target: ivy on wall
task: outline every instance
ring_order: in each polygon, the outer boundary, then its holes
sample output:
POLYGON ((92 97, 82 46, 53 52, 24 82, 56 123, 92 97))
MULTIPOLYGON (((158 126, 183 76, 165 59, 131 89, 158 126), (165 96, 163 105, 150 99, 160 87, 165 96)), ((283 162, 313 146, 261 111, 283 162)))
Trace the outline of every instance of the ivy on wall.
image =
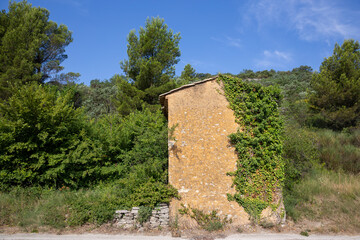
POLYGON ((225 95, 230 104, 230 108, 234 111, 236 121, 240 126, 237 132, 229 135, 230 140, 238 152, 237 170, 227 174, 233 177, 233 184, 236 190, 235 195, 228 194, 228 199, 237 201, 250 216, 254 220, 258 220, 262 211, 269 206, 274 207, 275 195, 280 191, 282 183, 284 179, 284 164, 281 156, 282 152, 282 142, 281 138, 282 122, 279 116, 278 108, 278 104, 282 97, 279 88, 273 86, 265 87, 257 83, 245 81, 232 77, 220 75, 219 79, 223 84, 225 95))

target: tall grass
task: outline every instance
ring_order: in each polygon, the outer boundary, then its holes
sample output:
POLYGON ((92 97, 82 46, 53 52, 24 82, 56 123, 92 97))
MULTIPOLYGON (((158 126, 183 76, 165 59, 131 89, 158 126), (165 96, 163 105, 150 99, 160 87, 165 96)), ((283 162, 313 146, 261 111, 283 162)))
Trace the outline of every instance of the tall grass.
POLYGON ((304 180, 295 185, 290 196, 287 197, 286 202, 287 212, 295 221, 307 220, 322 222, 323 229, 330 230, 336 232, 346 231, 347 232, 360 232, 360 175, 347 174, 339 171, 338 172, 318 169, 306 176, 304 180))
POLYGON ((318 138, 319 157, 321 162, 324 163, 327 168, 333 170, 343 170, 350 173, 356 174, 360 173, 360 130, 356 130, 349 132, 335 132, 331 130, 321 130, 317 132, 318 138))
POLYGON ((27 188, 16 187, 8 192, 0 192, 0 226, 18 226, 30 229, 46 226, 54 228, 63 228, 69 226, 80 226, 86 223, 100 225, 113 219, 113 215, 117 209, 129 209, 134 206, 146 206, 152 208, 159 203, 165 202, 169 202, 172 197, 176 196, 176 190, 168 185, 152 181, 143 183, 141 187, 134 185, 130 178, 123 182, 119 181, 109 184, 102 184, 90 189, 71 190, 67 188, 54 189, 33 187, 27 188))
POLYGON ((9 193, 0 192, 0 225, 14 226, 18 226, 26 228, 36 228, 42 226, 47 226, 55 228, 62 228, 66 226, 75 226, 80 225, 86 222, 97 223, 102 223, 108 221, 113 214, 115 209, 111 209, 111 207, 102 200, 101 192, 95 190, 81 191, 72 191, 64 189, 57 190, 49 189, 42 189, 41 188, 13 188, 9 193), (101 211, 106 208, 109 211, 101 211))
POLYGON ((286 161, 286 167, 285 186, 283 191, 285 208, 289 217, 296 221, 315 221, 320 222, 322 227, 318 230, 323 231, 328 230, 336 232, 344 231, 351 232, 360 232, 360 174, 360 130, 344 132, 335 132, 331 130, 319 130, 300 128, 293 124, 287 124, 284 133, 284 152, 283 156, 286 161))

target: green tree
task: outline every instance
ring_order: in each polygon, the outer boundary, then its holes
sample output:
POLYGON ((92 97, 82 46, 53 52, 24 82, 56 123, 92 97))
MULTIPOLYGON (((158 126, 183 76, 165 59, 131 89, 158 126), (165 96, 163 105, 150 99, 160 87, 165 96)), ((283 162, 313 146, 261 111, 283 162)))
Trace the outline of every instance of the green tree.
POLYGON ((56 74, 48 83, 48 84, 57 86, 59 87, 67 85, 67 86, 71 85, 75 85, 78 80, 79 80, 80 74, 80 73, 69 72, 67 73, 56 74))
POLYGON ((52 75, 62 70, 61 62, 67 58, 65 51, 65 47, 72 42, 71 33, 64 24, 58 25, 54 22, 49 20, 49 11, 43 8, 37 7, 33 7, 25 1, 20 2, 9 2, 9 12, 2 10, 0 13, 0 95, 3 99, 12 95, 9 91, 10 85, 35 81, 42 83, 52 75))
POLYGON ((145 28, 141 27, 139 31, 139 36, 136 35, 136 31, 132 29, 127 38, 128 42, 127 49, 128 59, 120 62, 121 67, 128 77, 132 79, 138 89, 143 90, 153 86, 157 87, 169 82, 175 73, 174 65, 179 62, 180 52, 179 47, 180 33, 174 34, 172 30, 164 23, 164 19, 157 17, 146 20, 145 28))
POLYGON ((115 76, 116 78, 116 83, 118 92, 115 101, 115 105, 117 106, 117 110, 120 114, 124 116, 130 114, 130 113, 141 109, 144 102, 143 100, 145 96, 144 92, 136 88, 133 84, 129 83, 126 79, 120 76, 115 76))
MULTIPOLYGON (((83 107, 87 115, 93 118, 97 119, 103 115, 115 113, 117 108, 116 103, 116 98, 118 91, 115 81, 118 75, 114 75, 110 80, 101 81, 98 79, 91 80, 90 85, 91 86, 87 86, 83 84, 76 85, 76 90, 79 96, 78 100, 79 106, 83 107)), ((75 105, 77 108, 78 104, 75 105)))
POLYGON ((196 78, 200 80, 206 79, 212 77, 213 75, 209 73, 196 73, 196 78))
POLYGON ((96 177, 92 178, 95 173, 95 168, 102 163, 97 155, 100 151, 89 138, 90 129, 81 108, 73 109, 73 91, 60 92, 54 87, 39 85, 34 83, 24 85, 17 90, 6 102, 0 104, 0 188, 16 185, 26 186, 39 184, 58 187, 64 185, 78 186, 96 179, 96 177))
POLYGON ((195 80, 196 76, 196 73, 194 68, 189 64, 185 65, 184 69, 181 73, 181 77, 182 81, 186 84, 187 83, 189 83, 195 80))
POLYGON ((322 127, 329 127, 335 130, 340 130, 346 127, 356 126, 360 120, 360 48, 359 41, 349 40, 345 40, 341 46, 336 43, 333 53, 333 55, 325 59, 320 67, 320 72, 314 74, 311 82, 311 86, 313 90, 309 97, 309 104, 310 108, 315 114, 314 123, 322 127))

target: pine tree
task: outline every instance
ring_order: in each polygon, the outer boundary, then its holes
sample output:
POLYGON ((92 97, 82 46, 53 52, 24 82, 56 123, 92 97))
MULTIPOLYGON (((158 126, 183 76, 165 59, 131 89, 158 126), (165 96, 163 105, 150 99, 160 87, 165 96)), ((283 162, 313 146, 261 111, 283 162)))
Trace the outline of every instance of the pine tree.
POLYGON ((315 114, 318 126, 329 127, 336 130, 340 130, 346 127, 356 126, 360 121, 360 46, 358 41, 350 40, 345 40, 343 44, 340 46, 336 43, 332 56, 324 60, 320 68, 320 72, 314 74, 311 83, 312 90, 314 91, 310 94, 309 101, 310 108, 315 114))
POLYGON ((147 19, 144 29, 141 27, 139 31, 139 36, 137 36, 135 30, 131 31, 128 36, 128 44, 127 46, 128 60, 121 61, 121 67, 128 77, 134 81, 137 88, 141 90, 144 90, 151 87, 157 87, 169 82, 175 73, 174 65, 179 62, 180 52, 179 47, 180 33, 174 34, 172 30, 164 23, 164 19, 158 17, 156 18, 147 19))
POLYGON ((195 80, 196 76, 196 73, 194 68, 189 64, 185 65, 184 69, 181 73, 181 78, 184 83, 189 83, 195 80))
POLYGON ((10 2, 8 13, 3 10, 0 14, 0 98, 5 99, 11 95, 11 86, 31 82, 37 82, 42 83, 53 74, 62 70, 61 62, 66 59, 65 48, 72 40, 71 33, 65 25, 59 25, 49 20, 49 11, 43 8, 37 7, 33 7, 25 1, 20 2, 10 2))

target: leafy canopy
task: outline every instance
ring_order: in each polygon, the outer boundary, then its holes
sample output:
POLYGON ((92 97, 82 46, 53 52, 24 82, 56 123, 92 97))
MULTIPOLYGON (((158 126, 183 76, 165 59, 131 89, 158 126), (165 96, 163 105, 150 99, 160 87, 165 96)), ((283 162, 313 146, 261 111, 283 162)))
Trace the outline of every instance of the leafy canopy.
POLYGON ((75 109, 73 99, 76 89, 67 88, 60 92, 55 86, 32 84, 22 85, 6 102, 0 103, 0 171, 0 189, 6 189, 12 186, 32 186, 37 185, 55 187, 68 186, 72 188, 78 188, 91 186, 100 182, 107 182, 120 181, 129 184, 128 188, 132 191, 143 183, 150 182, 164 186, 167 182, 167 138, 168 132, 166 120, 160 110, 152 112, 148 109, 141 111, 135 111, 124 117, 118 114, 100 114, 96 122, 89 121, 82 108, 75 109))
POLYGON ((115 75, 109 80, 101 81, 97 79, 91 80, 90 85, 91 86, 87 86, 83 84, 76 87, 79 93, 79 99, 80 97, 79 105, 83 107, 87 115, 93 119, 97 119, 103 115, 112 114, 116 112, 115 98, 118 92, 117 87, 115 83, 116 79, 121 76, 115 75))
POLYGON ((121 67, 128 77, 132 79, 138 89, 143 90, 153 86, 157 87, 166 83, 174 76, 175 72, 174 65, 179 62, 180 52, 179 47, 180 33, 174 34, 172 30, 164 23, 164 19, 157 17, 146 20, 145 28, 141 27, 139 31, 139 36, 137 36, 135 30, 133 30, 129 33, 128 38, 127 52, 129 59, 127 60, 121 61, 121 67))
POLYGON ((78 169, 83 169, 91 166, 89 159, 96 159, 97 157, 92 145, 87 140, 87 128, 83 113, 81 109, 74 109, 72 101, 73 95, 73 91, 61 92, 56 91, 55 87, 43 86, 33 83, 30 85, 25 85, 21 87, 4 103, 0 103, 0 154, 0 187, 16 185, 27 186, 36 184, 53 186, 70 185, 75 185, 83 179, 88 178, 90 174, 84 174, 78 169))
POLYGON ((346 127, 356 126, 360 120, 360 48, 359 41, 350 40, 345 40, 341 46, 336 43, 332 56, 324 60, 320 68, 320 73, 314 74, 311 83, 313 91, 309 98, 310 109, 316 114, 316 122, 319 127, 329 127, 335 130, 340 130, 346 127))
POLYGON ((58 25, 54 22, 49 20, 49 14, 48 10, 38 7, 33 7, 25 1, 20 2, 9 2, 9 12, 4 11, 0 12, 0 96, 4 99, 11 95, 9 86, 20 83, 32 82, 33 81, 42 83, 52 75, 62 70, 61 62, 67 58, 64 48, 72 42, 71 33, 64 24, 58 25))

